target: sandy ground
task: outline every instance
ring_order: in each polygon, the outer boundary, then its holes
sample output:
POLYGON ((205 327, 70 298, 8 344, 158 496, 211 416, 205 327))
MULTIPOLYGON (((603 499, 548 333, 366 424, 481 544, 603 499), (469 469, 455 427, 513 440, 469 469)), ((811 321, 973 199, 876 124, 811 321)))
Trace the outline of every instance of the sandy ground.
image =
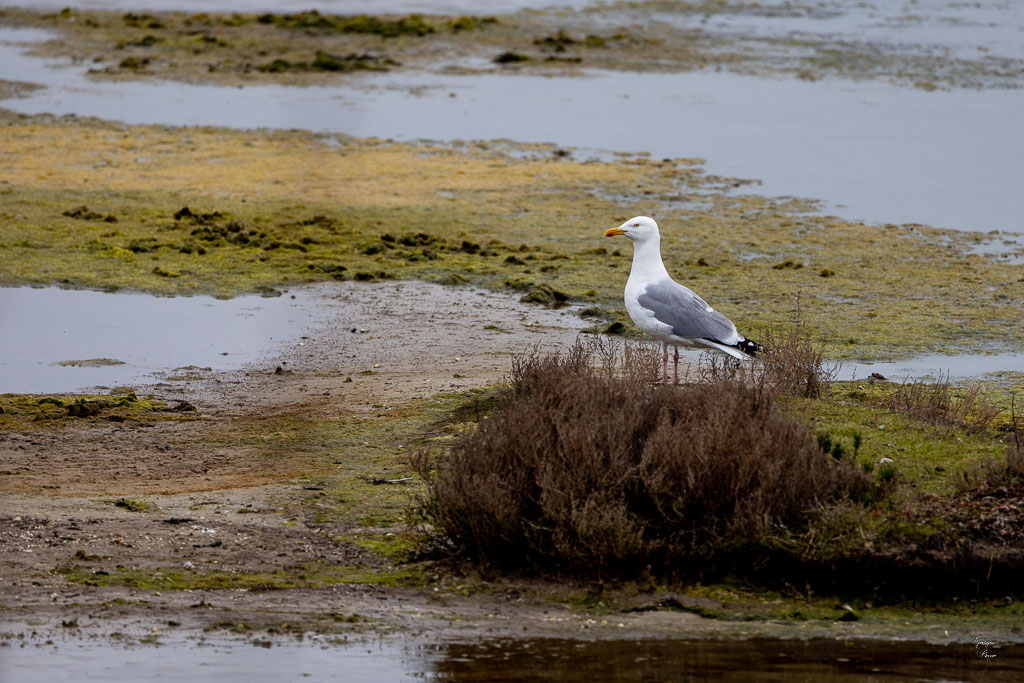
POLYGON ((177 567, 187 560, 201 566, 267 573, 310 561, 372 567, 382 561, 354 544, 335 541, 322 525, 289 516, 290 504, 309 492, 293 479, 312 466, 301 457, 271 462, 247 448, 211 446, 206 437, 212 427, 294 411, 319 410, 341 419, 372 417, 380 403, 394 403, 499 381, 510 370, 510 353, 567 348, 586 325, 571 308, 557 311, 520 303, 515 296, 420 283, 340 284, 325 289, 322 323, 292 340, 284 354, 244 371, 219 374, 193 381, 140 388, 168 400, 187 400, 197 406, 199 418, 187 422, 119 423, 77 422, 65 428, 0 434, 0 460, 11 475, 0 476, 0 629, 6 639, 27 631, 67 634, 69 627, 86 635, 132 634, 139 638, 174 626, 177 633, 229 622, 265 629, 281 623, 315 624, 329 614, 360 615, 354 629, 382 633, 399 631, 455 638, 487 634, 503 636, 693 634, 716 632, 727 626, 684 612, 640 611, 601 621, 542 599, 527 584, 511 582, 471 596, 461 595, 457 587, 409 589, 356 585, 274 591, 153 591, 114 586, 93 587, 67 582, 51 570, 72 563, 77 552, 93 560, 89 567, 177 567), (119 497, 141 497, 157 506, 157 514, 139 514, 110 504, 119 497), (375 376, 357 374, 372 367, 375 376))

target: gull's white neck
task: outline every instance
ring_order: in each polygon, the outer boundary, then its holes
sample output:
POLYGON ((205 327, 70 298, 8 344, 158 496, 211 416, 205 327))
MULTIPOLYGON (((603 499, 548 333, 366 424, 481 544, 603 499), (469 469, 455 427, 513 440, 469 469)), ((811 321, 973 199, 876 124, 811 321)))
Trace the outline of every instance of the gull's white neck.
POLYGON ((634 254, 627 287, 630 282, 651 282, 670 277, 663 263, 660 252, 660 238, 656 236, 640 241, 634 241, 634 254))

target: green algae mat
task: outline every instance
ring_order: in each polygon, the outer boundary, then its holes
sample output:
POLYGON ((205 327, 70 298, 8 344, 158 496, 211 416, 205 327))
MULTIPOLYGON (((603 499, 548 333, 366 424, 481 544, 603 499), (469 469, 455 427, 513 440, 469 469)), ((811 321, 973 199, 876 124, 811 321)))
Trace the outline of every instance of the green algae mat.
POLYGON ((1024 347, 1024 280, 1020 268, 971 251, 986 236, 914 225, 866 225, 816 213, 812 202, 745 194, 734 179, 706 175, 699 159, 651 160, 640 155, 608 162, 576 161, 548 147, 482 143, 446 146, 320 136, 305 132, 132 126, 73 118, 4 116, 0 147, 5 173, 0 189, 0 285, 56 285, 106 290, 129 289, 164 295, 277 293, 284 287, 333 279, 415 279, 517 291, 531 299, 557 304, 564 298, 632 331, 622 311, 621 294, 631 264, 629 246, 602 238, 603 230, 639 213, 655 216, 662 226, 664 258, 672 273, 755 336, 757 329, 790 318, 798 303, 807 322, 829 341, 832 355, 866 359, 899 357, 924 352, 1012 350, 1024 347))

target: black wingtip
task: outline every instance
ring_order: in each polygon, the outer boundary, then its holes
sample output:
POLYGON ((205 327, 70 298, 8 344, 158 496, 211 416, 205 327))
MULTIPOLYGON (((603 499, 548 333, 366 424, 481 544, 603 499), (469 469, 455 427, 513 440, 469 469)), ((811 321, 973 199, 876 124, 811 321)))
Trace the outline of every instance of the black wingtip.
POLYGON ((710 341, 723 346, 729 346, 737 349, 750 357, 756 357, 759 352, 763 351, 763 346, 758 343, 740 336, 740 340, 734 344, 725 344, 727 343, 715 339, 707 338, 710 341))
POLYGON ((743 338, 735 345, 739 350, 751 357, 756 357, 759 352, 763 351, 763 346, 758 343, 748 339, 743 338))

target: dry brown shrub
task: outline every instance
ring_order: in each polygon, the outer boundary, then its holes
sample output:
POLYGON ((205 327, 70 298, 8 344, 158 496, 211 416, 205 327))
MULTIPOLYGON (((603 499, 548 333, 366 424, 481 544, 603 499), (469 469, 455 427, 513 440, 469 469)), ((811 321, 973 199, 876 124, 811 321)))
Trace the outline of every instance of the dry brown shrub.
POLYGON ((788 324, 768 327, 762 334, 763 351, 759 354, 765 383, 779 391, 811 398, 816 398, 822 395, 837 376, 841 366, 840 362, 830 364, 824 358, 825 340, 814 341, 810 331, 798 316, 788 324))
POLYGON ((841 367, 841 362, 829 363, 825 358, 824 353, 826 342, 822 340, 815 341, 811 331, 803 321, 798 295, 794 317, 787 323, 766 327, 760 334, 761 350, 752 362, 739 362, 716 353, 702 354, 698 364, 698 376, 702 382, 737 381, 771 389, 781 394, 789 394, 813 398, 821 396, 835 379, 841 367))
POLYGON ((958 482, 959 491, 1000 489, 1010 485, 1015 485, 1019 488, 1024 488, 1024 426, 1019 423, 1016 411, 1016 396, 1011 404, 1011 434, 1005 455, 1002 459, 989 458, 971 471, 964 472, 963 476, 958 482))
POLYGON ((888 409, 912 419, 931 424, 937 427, 960 427, 979 430, 989 427, 1001 411, 982 396, 981 387, 977 385, 970 386, 960 392, 950 383, 948 374, 944 377, 940 374, 937 382, 932 383, 904 381, 886 403, 888 409))
POLYGON ((815 507, 831 499, 857 497, 871 486, 863 472, 822 454, 803 423, 775 411, 772 391, 733 380, 687 386, 657 386, 650 381, 658 375, 658 353, 639 354, 633 361, 615 362, 607 346, 592 341, 555 356, 530 355, 516 360, 502 408, 454 444, 446 458, 433 459, 422 453, 414 464, 428 485, 419 511, 439 536, 468 555, 494 565, 529 567, 543 571, 571 570, 601 575, 648 571, 661 575, 695 574, 731 553, 754 551, 772 529, 804 525, 815 507))

